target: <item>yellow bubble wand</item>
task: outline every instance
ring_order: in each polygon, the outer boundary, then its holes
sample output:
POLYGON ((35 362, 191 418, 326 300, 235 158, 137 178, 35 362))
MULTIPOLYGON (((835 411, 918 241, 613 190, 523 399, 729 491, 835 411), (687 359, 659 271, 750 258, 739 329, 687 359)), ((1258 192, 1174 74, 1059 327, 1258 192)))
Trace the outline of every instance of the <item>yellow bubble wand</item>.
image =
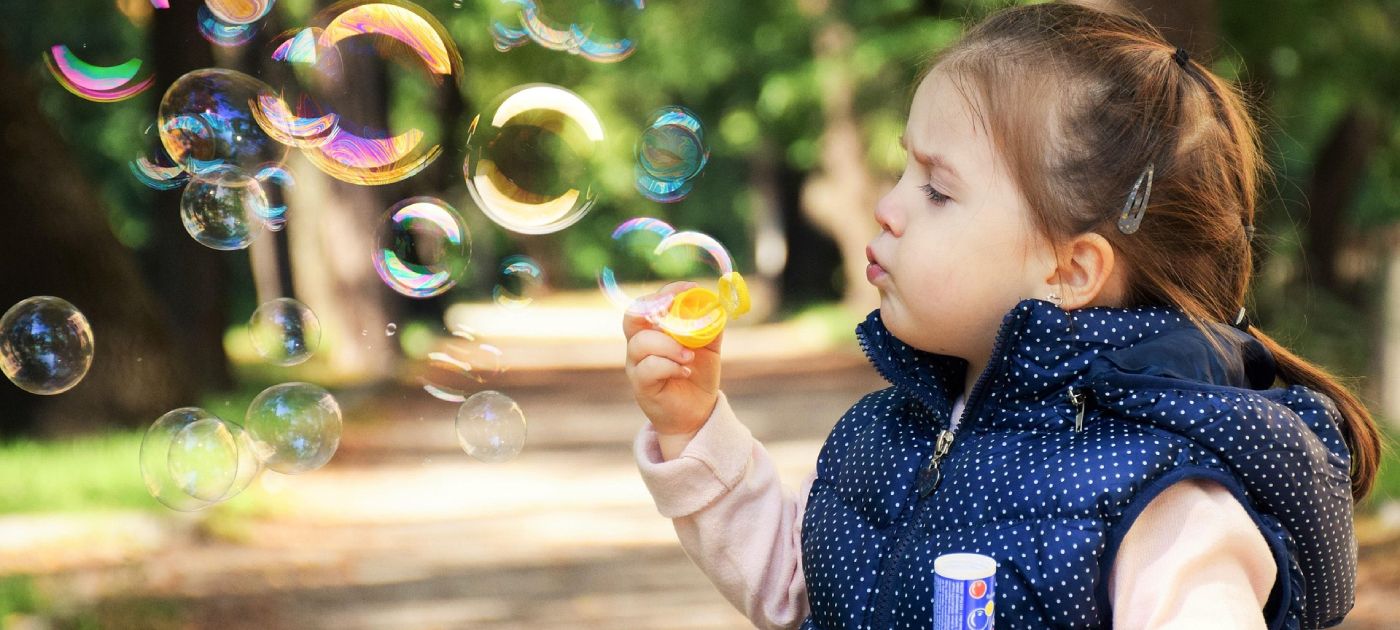
POLYGON ((733 270, 732 262, 726 250, 713 237, 697 232, 679 232, 666 236, 654 252, 659 255, 672 247, 683 245, 697 246, 709 253, 718 264, 722 272, 716 290, 697 286, 676 294, 664 312, 653 319, 659 328, 688 348, 694 349, 703 347, 714 341, 724 329, 730 319, 741 316, 750 310, 751 302, 746 283, 741 274, 733 270))

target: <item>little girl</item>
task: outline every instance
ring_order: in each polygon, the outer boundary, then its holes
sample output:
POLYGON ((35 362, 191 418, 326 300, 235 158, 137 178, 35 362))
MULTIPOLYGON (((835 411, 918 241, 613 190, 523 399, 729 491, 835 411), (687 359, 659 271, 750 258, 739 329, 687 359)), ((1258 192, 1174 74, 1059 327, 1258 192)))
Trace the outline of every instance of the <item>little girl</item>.
POLYGON ((765 450, 735 417, 720 389, 720 341, 692 352, 640 318, 626 317, 627 371, 647 424, 634 443, 641 473, 662 514, 672 520, 685 550, 732 603, 760 627, 927 628, 931 625, 935 557, 969 551, 997 560, 995 622, 1000 627, 1318 628, 1338 624, 1353 605, 1356 553, 1351 509, 1373 485, 1381 443, 1365 406, 1328 374, 1282 347, 1245 319, 1258 180, 1264 172, 1256 129, 1241 93, 1164 40, 1145 20, 1061 2, 1009 8, 990 16, 939 56, 916 90, 903 138, 909 158, 901 178, 873 211, 881 230, 868 246, 868 280, 880 291, 880 306, 856 330, 864 351, 892 387, 866 395, 838 421, 800 492, 785 491, 765 450))

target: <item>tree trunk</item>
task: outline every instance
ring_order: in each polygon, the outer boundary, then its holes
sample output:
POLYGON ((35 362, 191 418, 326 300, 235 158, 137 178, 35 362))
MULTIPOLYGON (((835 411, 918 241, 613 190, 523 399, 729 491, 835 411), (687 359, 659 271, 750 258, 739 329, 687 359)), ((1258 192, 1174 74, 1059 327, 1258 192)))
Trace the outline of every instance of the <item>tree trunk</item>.
POLYGON ((108 222, 108 212, 59 133, 38 108, 38 95, 24 74, 0 51, 0 119, 7 123, 0 160, 0 190, 5 190, 5 211, 13 228, 0 233, 0 284, 0 312, 31 296, 53 295, 71 302, 85 315, 93 329, 95 352, 90 372, 73 390, 48 397, 29 394, 6 382, 0 382, 0 436, 32 433, 46 435, 95 430, 113 425, 136 426, 192 398, 192 383, 162 324, 159 306, 141 277, 133 253, 117 240, 108 222))
MULTIPOLYGON (((182 189, 156 193, 151 219, 152 244, 144 255, 148 275, 168 317, 165 325, 177 350, 182 373, 196 393, 231 389, 233 381, 222 340, 229 323, 230 265, 247 265, 247 253, 215 251, 194 241, 185 230, 178 216, 182 189)), ((195 27, 199 2, 172 2, 169 9, 154 11, 149 39, 155 75, 154 101, 158 103, 165 89, 188 71, 214 65, 210 45, 199 36, 195 27)))
POLYGON ((1173 0, 1169 2, 1158 0, 1095 0, 1089 4, 1110 8, 1119 7, 1130 8, 1143 16, 1161 31, 1165 39, 1171 44, 1186 49, 1192 58, 1206 64, 1217 57, 1216 50, 1219 44, 1219 14, 1216 0, 1173 0))
POLYGON ((875 177, 865 160, 866 151, 854 109, 855 77, 849 65, 854 35, 847 24, 834 21, 818 29, 814 39, 814 50, 822 71, 821 87, 824 128, 820 143, 819 167, 808 178, 801 195, 801 206, 805 216, 834 240, 840 253, 843 284, 843 305, 861 313, 878 305, 878 294, 865 278, 865 246, 879 231, 873 217, 873 209, 879 195, 875 177))
POLYGON ((1337 259, 1347 233, 1347 212, 1353 206, 1374 150, 1382 139, 1381 128, 1376 118, 1357 106, 1351 106, 1335 125, 1314 160, 1314 169, 1308 187, 1309 218, 1306 224, 1305 257, 1312 281, 1355 306, 1360 306, 1361 296, 1341 282, 1337 270, 1337 259))

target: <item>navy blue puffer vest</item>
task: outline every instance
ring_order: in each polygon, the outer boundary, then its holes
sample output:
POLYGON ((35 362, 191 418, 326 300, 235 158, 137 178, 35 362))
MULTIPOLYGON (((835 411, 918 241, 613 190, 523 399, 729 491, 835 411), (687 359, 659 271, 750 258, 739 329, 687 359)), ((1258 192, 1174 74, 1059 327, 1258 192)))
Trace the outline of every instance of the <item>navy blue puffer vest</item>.
POLYGON ((1262 530, 1280 571, 1264 613, 1269 629, 1327 627, 1339 623, 1353 604, 1356 556, 1349 477, 1350 456, 1338 428, 1340 417, 1332 400, 1302 386, 1276 387, 1272 355, 1252 336, 1224 324, 1212 325, 1227 353, 1213 354, 1205 336, 1177 310, 1163 307, 1091 308, 1068 312, 1043 300, 1027 299, 1005 316, 990 362, 972 389, 956 432, 948 432, 953 401, 964 385, 967 361, 919 351, 891 336, 875 311, 856 331, 868 356, 892 387, 865 396, 843 416, 822 448, 802 525, 803 566, 812 611, 803 628, 928 628, 932 617, 934 558, 949 552, 976 552, 997 559, 995 617, 998 628, 1109 627, 1112 618, 1106 580, 1123 536, 1150 500, 1173 483, 1192 478, 1214 480, 1231 491, 1262 530))

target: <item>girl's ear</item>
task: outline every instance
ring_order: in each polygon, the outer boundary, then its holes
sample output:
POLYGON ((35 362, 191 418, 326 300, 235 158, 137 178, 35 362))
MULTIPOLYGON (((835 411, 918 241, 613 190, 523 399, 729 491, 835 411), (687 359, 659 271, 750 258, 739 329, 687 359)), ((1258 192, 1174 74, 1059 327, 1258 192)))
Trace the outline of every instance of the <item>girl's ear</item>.
POLYGON ((1089 232, 1074 237, 1059 252, 1056 267, 1046 281, 1050 291, 1058 292, 1063 298, 1059 304, 1064 310, 1074 310, 1088 306, 1117 305, 1121 300, 1123 289, 1123 274, 1111 244, 1100 234, 1089 232))

